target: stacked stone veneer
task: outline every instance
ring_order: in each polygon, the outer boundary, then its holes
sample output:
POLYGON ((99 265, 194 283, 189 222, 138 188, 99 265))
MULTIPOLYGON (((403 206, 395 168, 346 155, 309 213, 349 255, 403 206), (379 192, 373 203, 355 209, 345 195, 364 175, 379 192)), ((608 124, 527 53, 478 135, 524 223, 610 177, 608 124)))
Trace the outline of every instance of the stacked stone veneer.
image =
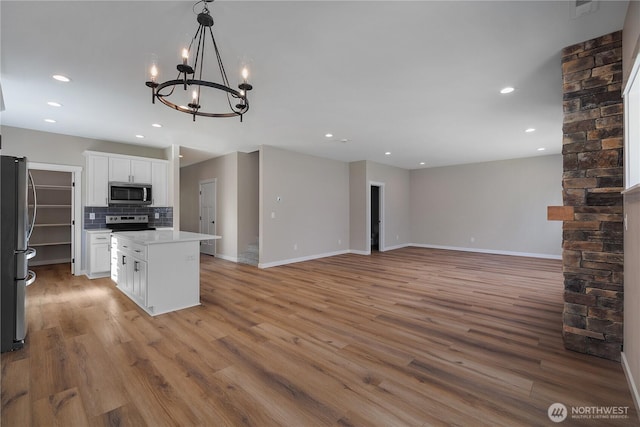
POLYGON ((562 54, 563 90, 563 205, 568 214, 563 223, 563 261, 564 285, 563 340, 566 348, 619 361, 623 337, 623 199, 621 193, 623 189, 623 103, 621 95, 622 65, 622 31, 564 48, 562 54))

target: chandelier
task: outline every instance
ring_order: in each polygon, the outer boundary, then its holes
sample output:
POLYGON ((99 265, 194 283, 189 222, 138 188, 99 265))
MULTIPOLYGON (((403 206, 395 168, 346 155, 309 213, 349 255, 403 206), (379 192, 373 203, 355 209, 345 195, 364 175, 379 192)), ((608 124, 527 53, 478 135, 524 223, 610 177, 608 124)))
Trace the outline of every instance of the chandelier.
POLYGON ((197 15, 198 28, 188 47, 182 50, 182 62, 177 65, 178 74, 176 79, 159 83, 157 79, 158 75, 158 68, 155 62, 150 67, 150 80, 145 83, 152 91, 152 104, 157 99, 165 105, 178 111, 192 115, 195 122, 196 116, 215 117, 233 117, 240 116, 240 121, 249 108, 247 94, 253 87, 247 82, 248 70, 244 67, 241 73, 243 81, 238 86, 238 90, 231 88, 220 55, 213 33, 212 28, 214 22, 207 5, 214 0, 200 0, 193 6, 195 14, 195 7, 200 3, 204 4, 203 10, 197 15), (202 89, 209 88, 224 92, 230 111, 222 112, 207 111, 201 104, 201 96, 212 91, 202 89), (220 76, 220 83, 203 79, 203 73, 205 58, 205 47, 208 35, 210 36, 220 76), (174 91, 181 86, 184 93, 190 90, 190 101, 185 105, 177 101, 178 94, 174 95, 174 91), (195 55, 191 55, 195 50, 195 55))

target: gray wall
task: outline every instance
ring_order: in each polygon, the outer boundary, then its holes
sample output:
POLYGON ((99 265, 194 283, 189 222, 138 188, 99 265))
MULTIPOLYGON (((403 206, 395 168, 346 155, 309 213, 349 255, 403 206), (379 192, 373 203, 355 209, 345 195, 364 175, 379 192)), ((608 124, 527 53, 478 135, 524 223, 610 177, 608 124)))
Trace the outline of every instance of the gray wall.
POLYGON ((259 151, 251 153, 238 153, 238 222, 239 226, 238 233, 238 256, 247 251, 249 245, 258 243, 259 231, 259 151))
POLYGON ((162 159, 167 159, 165 149, 159 148, 125 144, 52 133, 5 126, 1 126, 2 142, 2 155, 25 156, 32 162, 76 166, 83 167, 82 178, 82 206, 86 197, 85 158, 82 153, 87 150, 94 151, 162 159))
POLYGON ((349 167, 347 163, 297 153, 263 145, 260 151, 260 265, 264 267, 341 252, 349 250, 349 167))
POLYGON ((216 178, 216 233, 222 237, 216 244, 216 255, 225 259, 236 260, 238 252, 238 153, 230 154, 185 167, 180 169, 180 207, 181 211, 180 224, 180 229, 186 231, 199 232, 199 183, 216 178))
POLYGON ((546 206, 562 206, 562 155, 554 155, 529 158, 417 170, 412 170, 410 179, 411 229, 412 243, 419 245, 468 249, 480 251, 531 254, 560 258, 561 254, 562 223, 546 220, 546 206))
POLYGON ((367 161, 350 162, 349 168, 350 178, 349 177, 350 193, 350 249, 354 252, 364 254, 368 253, 370 249, 370 240, 367 235, 367 203, 368 199, 367 166, 367 161))

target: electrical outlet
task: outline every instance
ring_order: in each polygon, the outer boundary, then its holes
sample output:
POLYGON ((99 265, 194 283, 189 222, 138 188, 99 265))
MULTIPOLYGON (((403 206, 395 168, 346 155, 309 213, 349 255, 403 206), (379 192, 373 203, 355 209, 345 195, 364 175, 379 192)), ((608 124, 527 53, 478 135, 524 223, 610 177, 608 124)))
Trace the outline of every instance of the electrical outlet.
POLYGON ((275 211, 272 211, 271 214, 271 218, 274 219, 275 219, 276 216, 275 211))
POLYGON ((342 243, 341 239, 338 239, 338 245, 341 245, 342 243))
POLYGON ((154 215, 155 220, 156 219, 159 219, 160 217, 160 215, 157 211, 154 215))
POLYGON ((89 219, 91 220, 95 220, 95 213, 91 212, 90 214, 89 212, 89 219))
POLYGON ((296 242, 293 247, 293 248, 296 252, 298 250, 298 246, 296 242))

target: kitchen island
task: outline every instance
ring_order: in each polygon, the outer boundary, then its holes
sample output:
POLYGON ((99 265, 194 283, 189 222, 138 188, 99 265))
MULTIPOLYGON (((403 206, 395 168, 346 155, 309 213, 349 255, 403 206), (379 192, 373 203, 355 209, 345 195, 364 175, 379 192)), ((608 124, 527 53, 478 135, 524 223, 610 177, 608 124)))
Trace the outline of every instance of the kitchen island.
POLYGON ((221 236, 169 230, 146 230, 139 231, 113 232, 111 238, 111 277, 119 289, 149 314, 153 316, 198 305, 200 304, 200 241, 220 239, 221 236))

